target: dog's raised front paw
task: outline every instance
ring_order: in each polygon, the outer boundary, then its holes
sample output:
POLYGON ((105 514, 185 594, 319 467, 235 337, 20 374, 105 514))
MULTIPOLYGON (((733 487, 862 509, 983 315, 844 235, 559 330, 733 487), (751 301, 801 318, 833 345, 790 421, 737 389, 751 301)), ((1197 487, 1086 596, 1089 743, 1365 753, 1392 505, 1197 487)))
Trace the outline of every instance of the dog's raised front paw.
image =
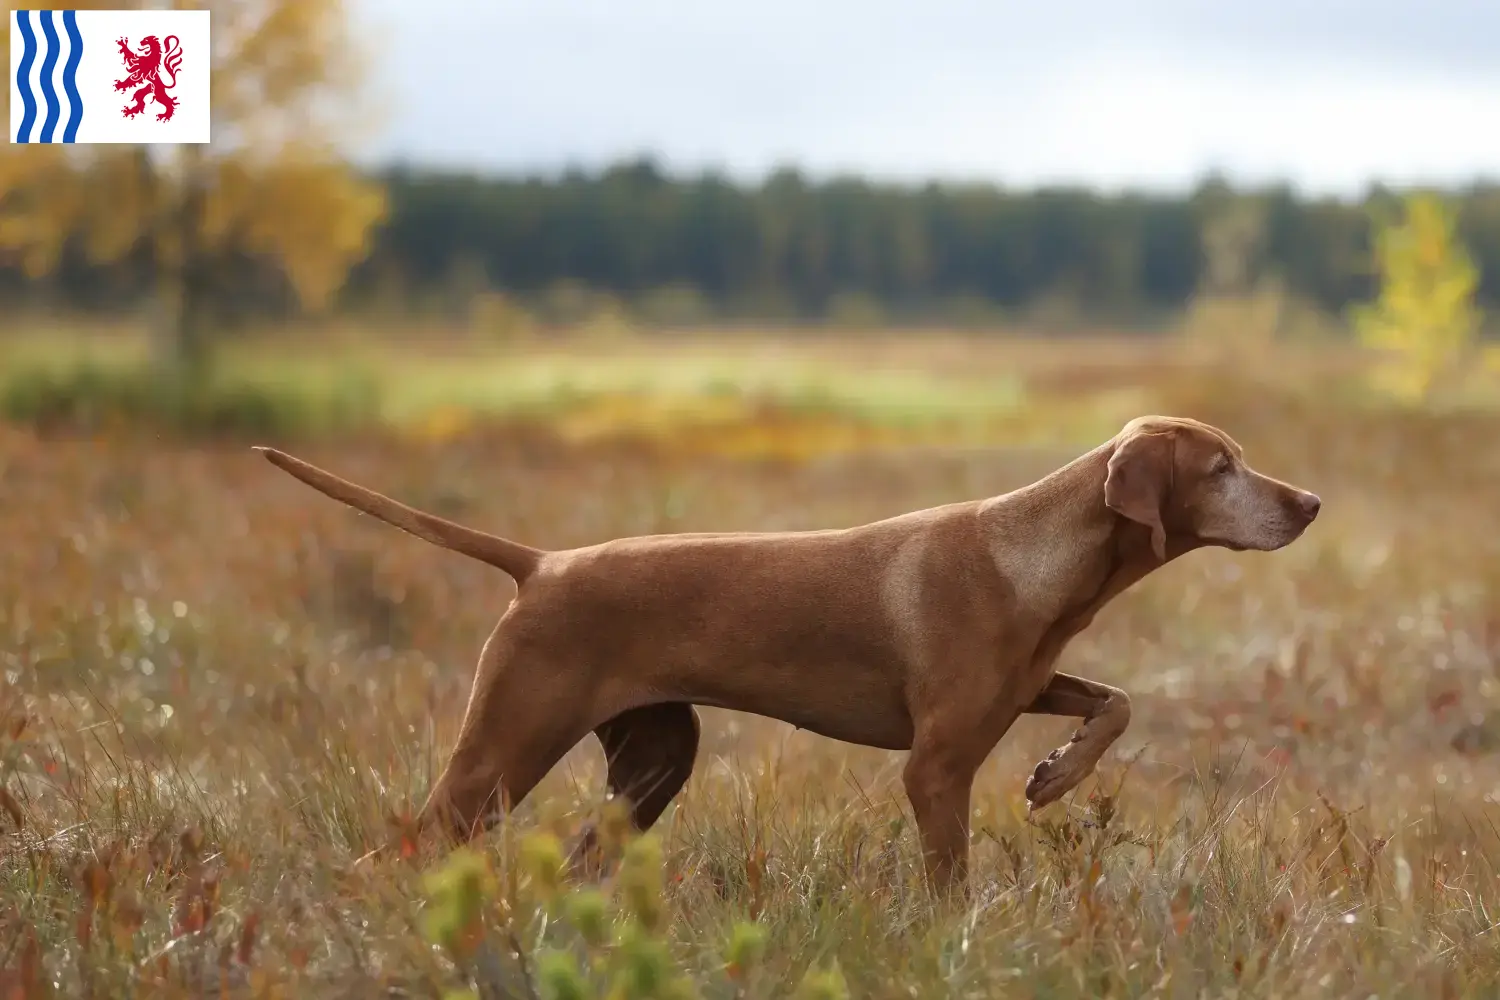
POLYGON ((1029 811, 1033 812, 1053 803, 1078 784, 1083 776, 1075 774, 1076 757, 1070 759, 1067 746, 1053 751, 1036 766, 1025 787, 1025 795, 1029 804, 1029 811))

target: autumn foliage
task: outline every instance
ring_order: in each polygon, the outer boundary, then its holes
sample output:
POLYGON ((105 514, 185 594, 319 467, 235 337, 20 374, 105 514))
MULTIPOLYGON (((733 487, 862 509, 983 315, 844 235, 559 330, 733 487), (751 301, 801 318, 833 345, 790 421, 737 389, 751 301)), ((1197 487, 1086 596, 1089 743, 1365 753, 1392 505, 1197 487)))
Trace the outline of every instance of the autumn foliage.
MULTIPOLYGON (((319 310, 339 288, 350 268, 366 256, 371 229, 384 215, 384 191, 346 166, 334 141, 349 138, 360 68, 340 0, 237 0, 213 5, 213 141, 206 146, 167 147, 152 154, 139 147, 10 146, 0 157, 0 250, 16 255, 33 278, 52 272, 69 242, 78 241, 91 260, 105 264, 140 255, 156 277, 167 345, 178 358, 201 361, 209 353, 214 333, 213 295, 218 274, 244 256, 273 265, 305 308, 319 310)), ((69 8, 119 8, 120 2, 69 3, 69 8)))
POLYGON ((1376 301, 1352 309, 1352 320, 1361 343, 1381 353, 1375 373, 1378 383, 1403 398, 1424 403, 1436 392, 1454 388, 1475 372, 1463 370, 1466 363, 1475 363, 1475 344, 1482 317, 1474 301, 1480 275, 1467 249, 1457 237, 1455 211, 1439 196, 1429 192, 1414 192, 1402 199, 1400 218, 1377 218, 1374 259, 1381 284, 1376 301))

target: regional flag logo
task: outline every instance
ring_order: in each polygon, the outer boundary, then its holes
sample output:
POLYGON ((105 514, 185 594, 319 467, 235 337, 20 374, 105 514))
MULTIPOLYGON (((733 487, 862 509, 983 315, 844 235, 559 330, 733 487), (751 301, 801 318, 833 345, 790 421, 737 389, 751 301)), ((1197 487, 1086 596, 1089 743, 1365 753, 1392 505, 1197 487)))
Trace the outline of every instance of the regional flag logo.
POLYGON ((10 130, 12 143, 207 143, 210 138, 210 12, 204 11, 154 10, 18 10, 10 13, 10 130))

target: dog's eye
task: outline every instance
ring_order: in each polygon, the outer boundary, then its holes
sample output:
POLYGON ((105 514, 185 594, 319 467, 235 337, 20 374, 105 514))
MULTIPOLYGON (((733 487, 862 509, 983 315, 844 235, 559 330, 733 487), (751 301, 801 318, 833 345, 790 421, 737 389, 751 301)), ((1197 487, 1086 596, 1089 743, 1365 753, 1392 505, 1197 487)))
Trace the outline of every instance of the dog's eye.
POLYGON ((1226 457, 1220 456, 1216 461, 1212 469, 1212 475, 1217 476, 1221 476, 1230 472, 1232 468, 1232 464, 1226 457))

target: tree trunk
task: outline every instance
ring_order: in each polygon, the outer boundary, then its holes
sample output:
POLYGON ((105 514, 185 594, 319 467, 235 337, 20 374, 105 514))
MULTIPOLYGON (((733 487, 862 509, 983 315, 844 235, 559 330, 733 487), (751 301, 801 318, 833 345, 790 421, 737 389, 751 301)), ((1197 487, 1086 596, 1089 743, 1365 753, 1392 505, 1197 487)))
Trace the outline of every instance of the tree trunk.
POLYGON ((181 174, 173 191, 142 153, 142 166, 151 189, 152 204, 159 206, 151 235, 158 292, 152 323, 159 363, 170 371, 195 379, 206 375, 213 362, 212 300, 211 273, 200 237, 207 183, 201 168, 202 156, 196 146, 185 146, 182 153, 181 174), (175 244, 176 253, 163 252, 163 242, 175 244))

